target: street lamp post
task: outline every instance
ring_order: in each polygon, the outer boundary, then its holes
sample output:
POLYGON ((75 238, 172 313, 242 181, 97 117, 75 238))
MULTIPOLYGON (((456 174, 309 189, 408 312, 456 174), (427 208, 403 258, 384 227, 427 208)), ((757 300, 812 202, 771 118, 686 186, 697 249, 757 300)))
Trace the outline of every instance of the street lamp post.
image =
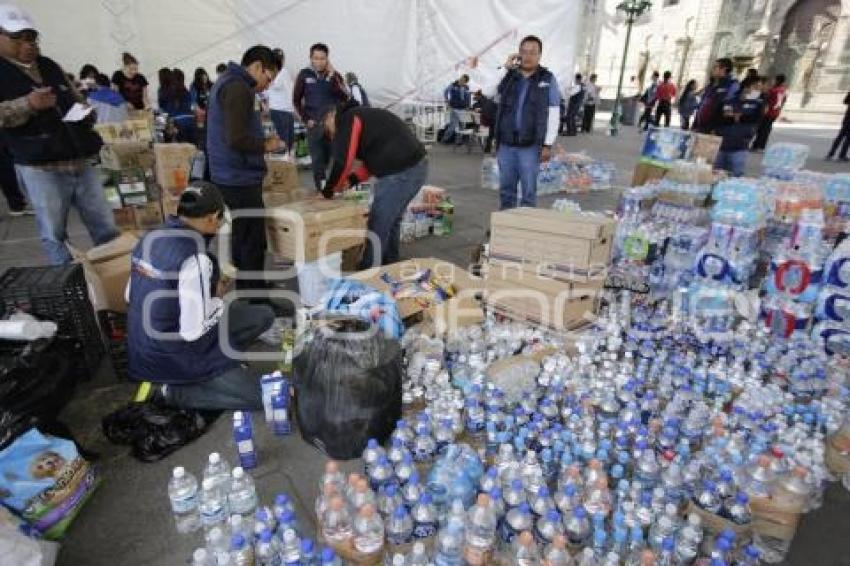
POLYGON ((652 6, 650 0, 625 0, 616 6, 616 10, 623 11, 626 15, 627 33, 625 41, 621 66, 615 100, 610 125, 610 135, 615 137, 618 133, 621 112, 620 104, 622 91, 622 86, 632 27, 636 20, 652 6))

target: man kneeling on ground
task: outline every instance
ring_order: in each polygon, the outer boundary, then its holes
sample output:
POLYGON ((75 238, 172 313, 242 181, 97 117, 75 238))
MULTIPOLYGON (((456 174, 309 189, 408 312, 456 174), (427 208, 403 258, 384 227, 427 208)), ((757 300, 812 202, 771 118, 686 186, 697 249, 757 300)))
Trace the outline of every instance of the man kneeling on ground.
POLYGON ((273 324, 274 314, 269 306, 232 302, 226 304, 221 297, 227 289, 222 281, 217 260, 207 249, 210 241, 218 231, 225 212, 224 201, 218 189, 210 183, 196 182, 182 194, 176 216, 170 216, 162 226, 147 233, 133 250, 131 275, 127 290, 128 310, 128 352, 130 379, 152 383, 151 400, 177 407, 193 409, 254 410, 262 408, 259 376, 253 375, 239 362, 226 353, 225 346, 242 351, 273 324))

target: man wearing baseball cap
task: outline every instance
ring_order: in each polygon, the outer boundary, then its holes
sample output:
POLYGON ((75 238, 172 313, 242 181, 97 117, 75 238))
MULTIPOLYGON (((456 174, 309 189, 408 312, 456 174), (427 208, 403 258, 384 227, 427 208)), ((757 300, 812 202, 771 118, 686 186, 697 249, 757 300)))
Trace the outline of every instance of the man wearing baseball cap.
POLYGON ((106 243, 118 235, 111 209, 106 200, 97 172, 89 162, 103 144, 100 136, 93 130, 94 114, 78 121, 62 121, 74 104, 82 100, 58 64, 39 53, 39 32, 26 12, 11 4, 0 4, 0 100, 0 134, 11 155, 35 213, 44 249, 52 264, 70 263, 72 258, 66 246, 67 235, 66 228, 70 206, 75 206, 95 245, 106 243))
POLYGON ((272 325, 275 315, 269 306, 223 300, 227 288, 214 255, 207 251, 210 240, 216 235, 224 218, 225 204, 220 191, 211 183, 195 182, 181 195, 176 216, 170 216, 162 226, 147 233, 138 243, 131 256, 131 274, 127 289, 128 310, 127 329, 128 370, 131 379, 143 382, 137 400, 152 399, 172 406, 195 409, 226 410, 254 410, 262 408, 259 376, 250 374, 246 368, 228 354, 226 347, 241 351, 272 325))

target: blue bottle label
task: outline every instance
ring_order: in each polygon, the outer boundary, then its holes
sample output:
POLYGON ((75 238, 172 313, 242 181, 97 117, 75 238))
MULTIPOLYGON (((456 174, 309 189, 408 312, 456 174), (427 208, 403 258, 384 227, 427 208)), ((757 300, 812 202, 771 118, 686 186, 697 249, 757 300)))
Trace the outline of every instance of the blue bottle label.
POLYGON ((436 534, 438 526, 436 522, 421 522, 415 524, 413 531, 413 537, 419 539, 432 537, 436 534))

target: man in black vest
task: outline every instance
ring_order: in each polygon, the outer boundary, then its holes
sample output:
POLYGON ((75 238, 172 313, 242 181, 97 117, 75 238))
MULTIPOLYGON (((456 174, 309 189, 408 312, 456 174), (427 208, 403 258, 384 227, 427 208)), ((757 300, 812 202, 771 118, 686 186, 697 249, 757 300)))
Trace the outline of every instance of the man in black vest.
POLYGON ((112 211, 106 200, 98 174, 89 161, 102 147, 102 140, 92 127, 94 122, 92 114, 80 121, 63 121, 63 117, 81 99, 59 65, 39 52, 39 35, 28 15, 14 5, 4 4, 0 6, 0 101, 0 134, 13 159, 35 212, 43 245, 51 264, 70 263, 72 258, 66 246, 67 235, 66 228, 70 206, 75 206, 95 245, 103 244, 118 236, 112 211))
POLYGON ((500 172, 500 209, 517 207, 517 183, 522 185, 521 205, 534 207, 537 201, 537 177, 540 161, 547 162, 551 155, 551 147, 557 136, 560 114, 560 94, 555 76, 547 69, 539 64, 542 52, 542 41, 534 36, 528 36, 521 41, 519 53, 510 56, 505 64, 507 71, 497 88, 499 108, 496 123, 497 158, 500 172))
POLYGON ((249 372, 235 357, 272 325, 275 315, 269 306, 226 300, 227 284, 223 284, 216 258, 206 247, 218 231, 224 215, 225 202, 221 194, 212 183, 195 182, 181 194, 176 216, 169 216, 163 225, 147 233, 134 249, 131 259, 131 273, 126 292, 128 304, 127 322, 128 370, 131 379, 144 382, 136 399, 143 400, 151 394, 155 400, 172 406, 195 409, 254 410, 262 408, 259 377, 249 372))

